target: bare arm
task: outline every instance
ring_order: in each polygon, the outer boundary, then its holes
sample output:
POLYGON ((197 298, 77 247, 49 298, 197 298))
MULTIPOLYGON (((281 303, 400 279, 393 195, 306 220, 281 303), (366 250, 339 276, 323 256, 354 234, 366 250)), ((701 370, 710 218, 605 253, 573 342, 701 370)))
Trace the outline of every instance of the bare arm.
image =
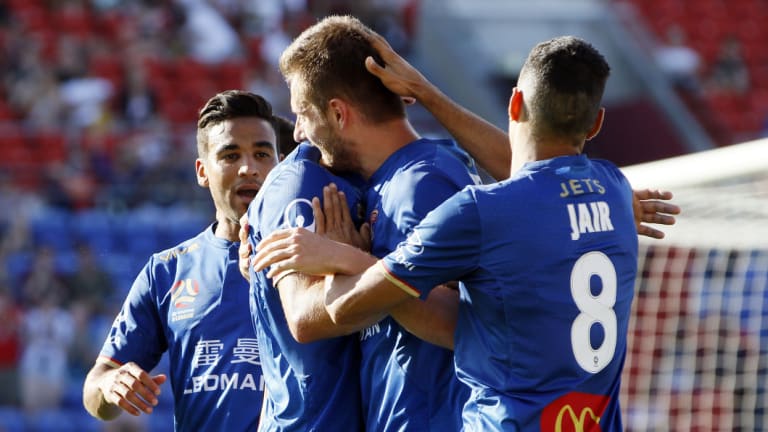
POLYGON ((350 334, 367 327, 379 321, 385 314, 365 318, 355 322, 351 322, 341 325, 332 321, 325 307, 324 278, 300 273, 289 273, 278 281, 276 287, 278 289, 282 305, 290 331, 296 341, 303 343, 350 334))
POLYGON ((325 285, 326 295, 325 300, 327 309, 332 320, 337 323, 342 324, 359 320, 364 317, 387 312, 414 298, 414 294, 408 292, 387 279, 386 272, 378 262, 361 274, 348 276, 344 275, 336 275, 326 276, 325 285))
MULTIPOLYGON (((425 301, 413 297, 392 310, 381 310, 370 316, 360 315, 343 322, 333 322, 325 309, 325 296, 321 283, 313 282, 312 286, 292 287, 290 293, 283 291, 283 279, 280 279, 280 292, 289 325, 296 326, 294 336, 301 342, 336 336, 364 328, 380 320, 388 312, 407 330, 418 337, 436 345, 453 349, 453 339, 458 312, 458 292, 446 287, 435 288, 425 301), (312 297, 303 307, 297 304, 303 296, 312 297), (295 315, 288 317, 289 311, 293 311, 295 315)), ((336 242, 301 228, 293 228, 275 232, 259 243, 253 265, 257 271, 270 267, 268 277, 289 279, 304 274, 328 275, 333 274, 358 275, 377 262, 376 258, 354 247, 336 242), (290 273, 296 271, 303 273, 290 273)))
MULTIPOLYGON (((266 262, 264 256, 276 257, 268 241, 262 241, 257 248, 259 253, 254 259, 255 270, 260 271, 271 265, 267 276, 273 278, 275 286, 279 291, 280 298, 289 328, 294 338, 299 342, 304 343, 349 334, 369 326, 383 318, 384 314, 371 317, 346 325, 336 325, 330 318, 324 306, 323 275, 328 272, 345 271, 351 272, 362 271, 373 258, 357 247, 369 248, 370 240, 370 233, 365 226, 358 232, 352 221, 344 193, 338 191, 334 183, 323 188, 323 206, 317 198, 312 199, 313 210, 315 215, 317 234, 304 230, 299 231, 298 236, 302 239, 309 239, 311 243, 305 244, 288 236, 287 246, 298 246, 288 253, 276 254, 281 258, 288 256, 294 259, 294 263, 308 264, 308 257, 313 258, 312 265, 298 267, 294 266, 283 272, 285 267, 273 262, 266 262)), ((267 238, 281 238, 279 233, 274 233, 267 238)))
POLYGON ((366 58, 366 66, 370 73, 378 77, 386 87, 400 96, 415 99, 425 107, 475 160, 484 169, 496 179, 505 179, 510 176, 511 164, 511 149, 507 132, 499 128, 453 101, 429 81, 416 69, 394 51, 384 38, 376 34, 370 34, 370 40, 385 62, 385 66, 378 65, 372 57, 366 58))
POLYGON ((160 385, 166 381, 167 377, 163 374, 152 376, 133 362, 117 367, 98 360, 86 377, 83 389, 83 404, 87 411, 94 417, 101 420, 111 420, 117 417, 123 410, 137 417, 142 412, 150 415, 158 402, 157 397, 160 393, 160 385))
MULTIPOLYGON (((378 77, 387 88, 403 97, 416 99, 444 126, 454 138, 476 161, 479 165, 495 178, 501 180, 511 177, 511 149, 508 136, 505 132, 453 101, 430 82, 416 69, 394 51, 384 38, 376 34, 370 34, 370 40, 385 62, 385 66, 378 65, 372 57, 366 58, 366 66, 370 73, 378 77)), ((674 225, 675 221, 673 215, 680 214, 680 207, 663 201, 671 200, 672 196, 671 192, 645 189, 633 191, 637 199, 636 210, 641 219, 637 223, 639 235, 660 239, 664 237, 663 232, 646 224, 674 225)))
POLYGON ((446 286, 442 285, 433 289, 426 300, 414 299, 409 300, 390 310, 390 315, 409 332, 423 340, 452 350, 454 346, 454 339, 456 324, 458 319, 459 297, 458 292, 446 286))

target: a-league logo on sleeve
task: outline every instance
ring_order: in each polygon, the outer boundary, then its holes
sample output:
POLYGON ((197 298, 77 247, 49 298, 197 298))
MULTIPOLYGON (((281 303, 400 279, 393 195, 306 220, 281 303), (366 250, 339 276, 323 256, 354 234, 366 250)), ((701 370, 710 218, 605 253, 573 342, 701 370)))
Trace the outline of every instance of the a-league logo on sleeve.
POLYGON ((294 228, 299 227, 304 228, 315 233, 316 227, 311 201, 303 198, 293 199, 286 207, 283 216, 283 227, 288 228, 294 228))

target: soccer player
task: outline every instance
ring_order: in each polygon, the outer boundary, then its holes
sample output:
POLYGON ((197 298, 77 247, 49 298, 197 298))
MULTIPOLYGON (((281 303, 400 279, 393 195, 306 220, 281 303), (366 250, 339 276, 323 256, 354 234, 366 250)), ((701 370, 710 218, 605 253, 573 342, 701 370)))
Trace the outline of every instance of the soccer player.
POLYGON ((300 230, 279 231, 258 245, 255 268, 271 265, 268 276, 290 270, 313 269, 314 273, 341 274, 326 277, 326 305, 332 319, 341 325, 381 314, 416 297, 426 298, 434 286, 446 281, 459 280, 461 293, 454 349, 457 376, 473 390, 463 410, 464 430, 622 430, 619 400, 620 377, 626 350, 626 334, 637 269, 637 238, 631 187, 619 170, 610 162, 590 159, 581 153, 586 141, 598 134, 604 115, 600 103, 610 68, 600 54, 585 41, 571 37, 560 37, 537 45, 528 56, 509 102, 512 177, 493 185, 467 187, 432 211, 394 251, 378 261, 359 251, 300 230), (335 257, 330 264, 320 253, 335 257))
MULTIPOLYGON (((262 346, 267 395, 262 421, 263 429, 302 430, 314 426, 319 430, 343 430, 356 425, 338 416, 354 413, 352 401, 337 400, 337 396, 359 396, 337 376, 351 371, 358 374, 366 430, 457 430, 460 426, 460 410, 469 388, 458 382, 453 371, 451 350, 423 341, 404 328, 412 323, 417 334, 431 324, 450 322, 427 330, 437 334, 431 340, 448 346, 439 337, 452 338, 454 321, 428 315, 428 302, 416 300, 393 312, 401 322, 382 315, 339 326, 332 323, 323 305, 322 279, 307 282, 307 275, 293 273, 270 280, 261 272, 250 275, 256 326, 262 346), (320 339, 347 334, 362 329, 360 334, 343 339, 359 340, 360 363, 351 368, 339 363, 347 357, 339 352, 339 338, 333 339, 335 354, 320 339), (310 373, 302 372, 316 362, 310 373)), ((304 32, 284 51, 279 65, 290 87, 292 109, 296 115, 296 140, 308 140, 319 149, 321 163, 337 172, 357 173, 367 181, 366 212, 373 233, 372 250, 381 257, 393 249, 430 210, 462 188, 479 180, 470 158, 451 141, 421 139, 408 122, 402 100, 365 69, 364 58, 376 54, 366 36, 369 29, 352 17, 327 17, 304 32)), ((312 174, 290 167, 287 159, 273 172, 248 211, 248 224, 254 229, 249 240, 253 245, 276 229, 288 226, 311 226, 313 214, 310 199, 320 194, 331 178, 321 172, 312 174)), ((458 297, 457 291, 439 287, 432 301, 458 297)), ((338 188, 350 190, 341 179, 332 179, 338 188)))
POLYGON ((266 176, 278 162, 276 127, 270 104, 260 96, 248 92, 229 90, 210 98, 200 112, 197 127, 198 158, 195 163, 198 185, 210 189, 216 212, 216 221, 197 236, 167 250, 154 254, 134 282, 93 367, 86 378, 83 393, 84 406, 94 417, 104 420, 115 419, 123 410, 135 416, 152 413, 166 375, 149 375, 165 351, 169 354, 176 431, 228 430, 237 431, 254 430, 258 423, 263 390, 258 340, 251 324, 247 293, 248 285, 241 276, 237 264, 239 220, 260 188, 266 176))
MULTIPOLYGON (((254 325, 260 344, 266 391, 259 431, 292 431, 319 430, 357 431, 362 429, 359 377, 359 346, 356 337, 348 335, 356 329, 347 329, 333 325, 321 304, 322 290, 305 289, 312 280, 299 274, 291 274, 272 280, 265 277, 264 272, 250 273, 250 304, 254 325), (337 333, 314 335, 323 330, 323 319, 326 326, 338 327, 337 333), (313 326, 306 326, 303 313, 311 315, 313 326), (313 343, 300 343, 311 339, 324 339, 313 343)), ((252 229, 250 233, 255 243, 278 228, 293 227, 315 228, 313 197, 322 196, 323 186, 334 182, 349 201, 343 208, 362 209, 360 192, 348 181, 335 175, 320 165, 321 153, 317 147, 302 143, 277 166, 268 177, 247 212, 247 223, 252 229)))

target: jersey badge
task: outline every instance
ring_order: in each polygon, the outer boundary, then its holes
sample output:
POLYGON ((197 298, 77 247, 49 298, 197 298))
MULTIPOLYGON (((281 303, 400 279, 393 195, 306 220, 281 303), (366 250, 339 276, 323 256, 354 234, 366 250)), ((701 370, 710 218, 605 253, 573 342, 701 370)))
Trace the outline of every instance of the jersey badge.
POLYGON ((540 425, 542 431, 575 432, 601 432, 600 421, 611 397, 578 392, 570 392, 549 404, 543 411, 541 416, 540 425))
POLYGON ((184 279, 176 282, 171 289, 171 299, 172 307, 175 309, 172 313, 172 322, 191 318, 194 314, 194 303, 200 291, 198 280, 188 279, 184 279))

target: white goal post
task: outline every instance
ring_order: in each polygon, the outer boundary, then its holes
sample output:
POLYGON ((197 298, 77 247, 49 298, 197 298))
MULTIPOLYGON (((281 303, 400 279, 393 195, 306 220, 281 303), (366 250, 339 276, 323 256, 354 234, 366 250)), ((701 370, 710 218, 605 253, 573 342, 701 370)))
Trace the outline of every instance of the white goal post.
POLYGON ((768 248, 768 138, 755 141, 658 161, 621 168, 635 189, 652 188, 671 190, 674 194, 674 202, 683 208, 675 226, 663 228, 668 237, 662 242, 675 245, 768 248))

